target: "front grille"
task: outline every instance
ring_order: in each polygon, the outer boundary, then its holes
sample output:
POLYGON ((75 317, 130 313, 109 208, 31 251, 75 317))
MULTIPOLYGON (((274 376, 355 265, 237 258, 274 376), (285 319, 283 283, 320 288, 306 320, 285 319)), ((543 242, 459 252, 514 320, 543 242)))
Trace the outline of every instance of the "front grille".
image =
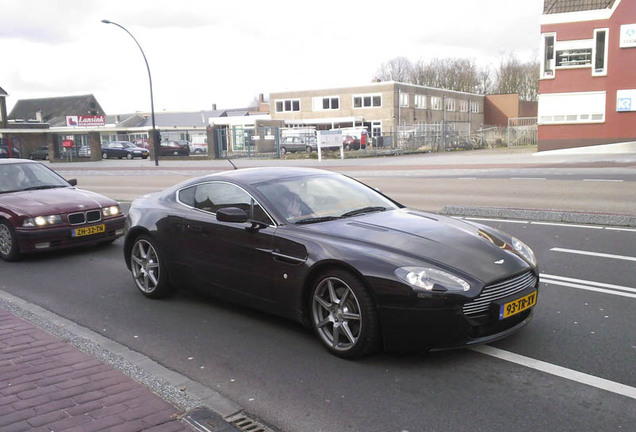
POLYGON ((520 292, 526 289, 536 286, 537 278, 532 272, 528 272, 516 277, 494 284, 486 286, 478 296, 470 302, 463 306, 463 313, 468 316, 476 316, 487 312, 492 302, 520 292))
POLYGON ((101 210, 89 210, 91 211, 73 213, 69 214, 68 217, 69 224, 74 225, 78 225, 86 223, 92 223, 97 222, 101 220, 101 210))

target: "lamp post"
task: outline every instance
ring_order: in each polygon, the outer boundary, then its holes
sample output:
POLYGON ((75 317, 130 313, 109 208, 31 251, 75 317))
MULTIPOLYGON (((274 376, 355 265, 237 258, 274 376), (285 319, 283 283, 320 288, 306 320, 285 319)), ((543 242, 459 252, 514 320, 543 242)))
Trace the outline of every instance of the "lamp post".
POLYGON ((151 74, 148 62, 144 52, 141 46, 134 36, 129 32, 126 28, 119 24, 105 19, 100 22, 107 24, 112 24, 122 29, 131 36, 139 48, 141 52, 145 62, 147 68, 149 80, 150 92, 151 109, 152 131, 153 144, 154 150, 154 154, 155 166, 159 165, 158 161, 159 145, 158 140, 158 136, 155 125, 154 102, 153 94, 152 81, 151 74))

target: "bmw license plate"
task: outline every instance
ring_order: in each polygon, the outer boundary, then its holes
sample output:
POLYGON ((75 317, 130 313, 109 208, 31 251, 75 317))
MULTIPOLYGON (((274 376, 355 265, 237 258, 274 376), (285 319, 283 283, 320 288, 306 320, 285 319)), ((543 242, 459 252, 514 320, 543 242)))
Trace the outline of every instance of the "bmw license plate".
POLYGON ((528 309, 536 304, 537 300, 537 292, 536 290, 531 293, 525 296, 510 302, 505 303, 500 306, 499 319, 501 320, 521 312, 528 309))
POLYGON ((105 228, 106 228, 104 224, 99 224, 101 225, 97 225, 88 227, 77 228, 72 231, 72 236, 74 237, 78 237, 83 236, 92 235, 105 232, 105 228))

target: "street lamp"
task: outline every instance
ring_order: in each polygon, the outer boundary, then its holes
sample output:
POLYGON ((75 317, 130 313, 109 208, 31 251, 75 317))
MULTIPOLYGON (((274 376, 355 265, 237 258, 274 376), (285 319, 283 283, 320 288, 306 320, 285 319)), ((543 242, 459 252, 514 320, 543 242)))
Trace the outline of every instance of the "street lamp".
POLYGON ((107 24, 112 24, 122 29, 131 36, 139 48, 141 52, 145 62, 147 68, 149 80, 150 90, 151 109, 152 129, 152 134, 154 149, 154 154, 155 166, 158 166, 158 156, 159 150, 158 135, 155 126, 154 102, 153 95, 152 81, 151 74, 147 59, 143 50, 141 46, 134 36, 129 32, 126 28, 119 24, 105 19, 100 22, 107 24))

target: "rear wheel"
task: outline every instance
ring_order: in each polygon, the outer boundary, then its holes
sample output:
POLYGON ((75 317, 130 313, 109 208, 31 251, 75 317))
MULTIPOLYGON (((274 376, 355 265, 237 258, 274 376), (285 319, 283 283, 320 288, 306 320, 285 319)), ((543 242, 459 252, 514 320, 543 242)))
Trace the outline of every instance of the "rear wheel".
POLYGON ((141 235, 134 242, 131 253, 131 271, 136 285, 143 295, 150 298, 162 298, 170 295, 174 293, 174 289, 169 284, 167 278, 167 274, 157 246, 153 239, 145 235, 141 235))
POLYGON ((107 153, 105 152, 102 153, 102 158, 105 159, 109 158, 108 157, 107 153))
POLYGON ((323 272, 317 279, 312 291, 311 306, 311 312, 312 324, 315 332, 325 347, 331 352, 337 356, 348 359, 354 359, 362 357, 376 350, 380 341, 379 329, 377 313, 370 294, 359 279, 347 271, 336 269, 323 272))
POLYGON ((287 149, 285 147, 281 147, 280 151, 281 155, 283 155, 287 153, 287 149))
POLYGON ((15 233, 15 231, 9 222, 5 220, 0 220, 0 258, 6 261, 15 261, 20 258, 20 254, 18 248, 17 239, 15 233))
POLYGON ((310 146, 306 146, 306 151, 307 153, 311 153, 312 151, 312 147, 310 146))
POLYGON ((133 155, 130 153, 129 152, 126 156, 127 159, 129 160, 133 159, 133 155))

